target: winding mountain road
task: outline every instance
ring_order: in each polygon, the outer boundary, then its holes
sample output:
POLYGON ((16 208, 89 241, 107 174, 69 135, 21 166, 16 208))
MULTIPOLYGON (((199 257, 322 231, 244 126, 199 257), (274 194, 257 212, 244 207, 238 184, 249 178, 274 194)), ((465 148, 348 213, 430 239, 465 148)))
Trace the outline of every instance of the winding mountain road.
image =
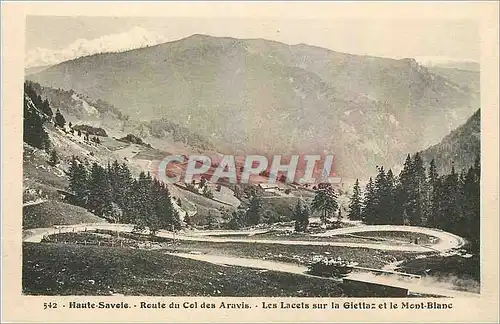
MULTIPOLYGON (((290 245, 329 246, 335 246, 393 251, 415 252, 419 253, 430 252, 442 252, 463 246, 466 242, 462 238, 450 233, 434 229, 409 226, 381 225, 366 225, 332 230, 319 234, 315 234, 315 236, 330 236, 362 232, 377 231, 402 231, 416 233, 421 233, 435 237, 439 240, 433 244, 419 245, 415 244, 399 245, 395 245, 379 243, 368 243, 321 241, 266 239, 251 239, 252 235, 263 232, 263 230, 245 231, 205 231, 181 232, 175 233, 168 231, 160 231, 156 236, 187 241, 210 242, 229 243, 227 242, 238 243, 271 244, 290 245), (248 238, 241 238, 215 237, 218 235, 243 235, 243 233, 247 234, 248 238)), ((50 228, 45 228, 31 229, 25 234, 24 241, 29 242, 40 242, 45 235, 68 232, 79 232, 89 230, 104 229, 125 232, 132 232, 134 225, 128 224, 92 223, 94 224, 67 225, 63 225, 50 228)))
MULTIPOLYGON (((353 272, 346 277, 355 280, 367 281, 378 284, 394 286, 404 288, 413 293, 444 296, 449 297, 468 297, 479 298, 479 294, 452 289, 450 284, 438 282, 428 278, 415 279, 410 281, 402 279, 395 275, 376 276, 368 272, 353 272)), ((284 272, 308 276, 313 276, 307 274, 308 268, 304 266, 287 263, 265 260, 203 254, 177 253, 169 253, 170 255, 202 261, 224 266, 237 266, 258 269, 262 271, 273 271, 284 272)), ((338 279, 319 277, 328 280, 338 280, 338 279)))
POLYGON ((312 236, 321 237, 330 237, 336 235, 351 234, 365 232, 404 232, 424 234, 438 238, 438 242, 432 245, 426 244, 425 246, 435 251, 441 252, 456 248, 463 246, 466 242, 464 239, 454 234, 437 229, 413 226, 395 225, 361 225, 363 226, 358 226, 328 230, 324 233, 312 234, 312 236))
MULTIPOLYGON (((214 242, 245 242, 259 244, 310 245, 331 246, 340 246, 357 248, 361 247, 382 250, 417 252, 424 252, 435 251, 444 252, 465 245, 465 240, 453 234, 434 229, 408 226, 376 225, 366 225, 332 230, 313 235, 327 237, 336 235, 376 231, 400 231, 425 234, 439 238, 437 243, 427 246, 423 246, 411 244, 404 246, 393 246, 386 244, 353 243, 341 242, 315 241, 270 240, 262 239, 257 240, 248 238, 234 239, 223 237, 215 237, 219 235, 253 235, 266 232, 264 230, 236 231, 199 231, 174 233, 166 231, 160 231, 156 236, 189 241, 214 242)), ((375 276, 367 272, 351 273, 348 278, 369 281, 375 283, 392 285, 406 288, 413 293, 432 294, 450 297, 478 297, 478 294, 454 290, 453 288, 426 278, 410 282, 402 280, 395 275, 383 276, 375 276)), ((238 266, 259 269, 263 271, 277 271, 304 275, 308 276, 307 267, 299 265, 266 260, 214 255, 185 253, 169 253, 177 256, 227 266, 238 266)), ((25 231, 23 241, 28 242, 41 242, 44 236, 59 233, 89 231, 98 229, 111 230, 123 232, 131 232, 135 226, 128 224, 91 223, 93 224, 67 225, 55 226, 51 228, 38 228, 25 231)))

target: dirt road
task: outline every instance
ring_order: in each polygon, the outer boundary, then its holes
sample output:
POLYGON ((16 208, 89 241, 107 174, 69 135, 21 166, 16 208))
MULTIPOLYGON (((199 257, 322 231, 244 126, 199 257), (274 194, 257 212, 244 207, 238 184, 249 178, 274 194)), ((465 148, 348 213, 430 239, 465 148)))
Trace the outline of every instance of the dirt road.
POLYGON ((364 232, 379 232, 384 231, 418 233, 433 236, 439 239, 437 243, 430 245, 424 245, 436 251, 444 251, 463 246, 466 242, 464 239, 456 235, 441 230, 429 228, 413 226, 393 225, 362 225, 353 227, 341 228, 327 231, 323 233, 313 234, 311 236, 322 237, 330 237, 335 235, 350 234, 364 232))
MULTIPOLYGON (((329 231, 322 236, 329 236, 367 231, 402 231, 427 234, 439 238, 438 242, 434 244, 420 245, 413 244, 403 245, 395 245, 375 243, 336 242, 293 240, 267 239, 252 239, 251 234, 259 233, 263 230, 247 231, 249 238, 239 238, 235 239, 224 237, 205 236, 208 232, 212 235, 241 234, 241 231, 224 231, 214 232, 210 231, 182 232, 174 233, 167 231, 160 231, 156 236, 187 241, 231 243, 243 243, 293 245, 334 246, 361 248, 366 248, 380 250, 424 253, 425 252, 441 252, 462 246, 466 241, 455 235, 439 230, 408 226, 376 225, 367 225, 329 231)), ((127 224, 104 224, 63 225, 56 228, 30 229, 33 234, 27 233, 24 240, 30 242, 40 242, 44 235, 67 232, 78 232, 87 230, 104 229, 126 232, 131 232, 133 229, 133 225, 127 224)))
MULTIPOLYGON (((472 293, 454 290, 448 284, 435 281, 426 278, 416 279, 410 281, 401 279, 395 275, 386 276, 386 275, 377 276, 367 272, 358 272, 349 274, 347 278, 357 280, 367 281, 380 284, 406 288, 412 293, 434 295, 438 295, 448 297, 473 297, 477 298, 481 295, 472 293)), ((172 255, 220 265, 245 267, 273 271, 284 272, 310 276, 307 273, 308 267, 284 263, 266 260, 234 257, 221 256, 202 254, 176 253, 169 253, 172 255)))
MULTIPOLYGON (((223 235, 238 233, 249 236, 263 231, 262 230, 250 231, 208 231, 175 233, 175 239, 190 241, 221 242, 251 242, 257 244, 263 243, 268 244, 313 245, 320 245, 352 247, 362 247, 383 250, 393 250, 415 252, 441 251, 443 252, 452 248, 460 247, 466 242, 456 235, 438 230, 406 226, 382 226, 360 226, 329 231, 315 236, 329 236, 359 232, 376 231, 401 231, 426 234, 439 238, 439 242, 428 247, 415 245, 401 246, 395 246, 379 244, 308 241, 270 240, 234 239, 220 237, 204 236, 208 233, 223 235)), ((349 274, 349 278, 396 286, 403 287, 414 293, 431 294, 452 297, 478 297, 478 294, 453 290, 449 285, 423 278, 418 281, 406 281, 396 276, 376 276, 367 272, 349 274)), ((178 256, 222 265, 247 267, 259 269, 292 273, 296 274, 307 275, 307 268, 303 266, 266 260, 201 254, 171 253, 178 256)), ((26 231, 23 240, 27 242, 41 242, 44 236, 59 233, 89 231, 97 229, 105 229, 123 232, 132 232, 134 226, 127 224, 82 224, 76 225, 57 226, 52 228, 39 228, 26 231)), ((174 238, 174 233, 166 231, 160 231, 157 235, 161 237, 174 238)))

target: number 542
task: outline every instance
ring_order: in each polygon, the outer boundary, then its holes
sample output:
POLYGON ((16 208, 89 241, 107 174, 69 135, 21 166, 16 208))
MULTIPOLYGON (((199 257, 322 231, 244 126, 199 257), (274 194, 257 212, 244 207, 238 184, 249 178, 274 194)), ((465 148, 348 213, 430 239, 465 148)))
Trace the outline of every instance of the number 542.
POLYGON ((57 308, 57 303, 51 302, 46 303, 48 302, 44 303, 44 309, 51 308, 57 308))

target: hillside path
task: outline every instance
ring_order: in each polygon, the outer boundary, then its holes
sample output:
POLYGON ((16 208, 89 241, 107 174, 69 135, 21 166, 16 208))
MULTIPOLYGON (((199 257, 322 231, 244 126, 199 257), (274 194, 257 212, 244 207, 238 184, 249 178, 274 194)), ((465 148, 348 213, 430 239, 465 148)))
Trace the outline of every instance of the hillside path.
MULTIPOLYGON (((379 250, 413 252, 419 253, 430 252, 443 252, 451 249, 460 247, 465 244, 465 240, 453 234, 435 229, 409 226, 383 225, 364 225, 328 231, 317 236, 329 236, 361 232, 374 231, 401 231, 426 234, 432 236, 437 237, 438 241, 434 244, 419 245, 415 244, 401 245, 395 245, 375 243, 336 242, 320 241, 292 240, 268 239, 254 239, 250 238, 252 233, 259 233, 259 230, 253 231, 247 231, 249 238, 241 238, 235 239, 224 237, 214 237, 217 235, 241 234, 241 231, 213 231, 179 232, 175 233, 168 231, 160 231, 156 236, 167 238, 189 241, 205 242, 232 243, 275 244, 287 245, 332 246, 359 248, 365 248, 379 250)), ((27 242, 41 242, 43 236, 57 233, 72 232, 77 232, 100 229, 105 229, 124 232, 132 232, 134 225, 128 224, 92 223, 94 224, 64 225, 48 228, 29 229, 23 240, 27 242)))
MULTIPOLYGON (((445 283, 434 282, 423 278, 410 281, 401 279, 395 275, 377 276, 367 272, 353 272, 346 277, 349 279, 367 281, 378 284, 395 286, 408 289, 412 293, 436 295, 451 297, 472 297, 477 298, 481 296, 475 293, 460 291, 452 289, 445 283)), ((308 268, 304 266, 267 260, 222 256, 202 254, 176 253, 169 253, 170 255, 177 256, 224 266, 237 266, 258 269, 265 271, 272 271, 283 272, 315 277, 311 275, 307 274, 308 268)), ((336 280, 332 278, 317 277, 325 279, 336 280)))
MULTIPOLYGON (((401 231, 426 234, 437 237, 440 241, 428 247, 419 245, 395 246, 380 244, 333 242, 307 241, 272 240, 232 239, 219 237, 207 236, 208 235, 224 235, 237 233, 250 235, 262 232, 262 230, 248 231, 207 231, 191 232, 191 236, 184 233, 174 233, 161 230, 156 236, 189 241, 214 242, 241 242, 261 244, 309 245, 330 246, 340 246, 357 248, 361 247, 382 250, 417 252, 439 251, 443 252, 453 248, 457 248, 465 244, 465 240, 455 235, 439 230, 407 226, 375 225, 365 225, 328 231, 315 236, 330 236, 360 232, 379 231, 401 231)), ((375 283, 396 286, 406 288, 413 293, 430 294, 451 297, 479 297, 479 294, 459 291, 452 289, 444 284, 428 281, 425 277, 415 281, 404 281, 394 275, 384 276, 376 276, 367 272, 357 272, 349 274, 348 278, 367 281, 375 283)), ((307 272, 307 267, 298 265, 267 260, 189 253, 169 253, 178 256, 225 266, 237 266, 258 269, 265 271, 276 271, 310 276, 307 272)), ((28 242, 41 242, 44 236, 59 233, 88 231, 98 229, 105 229, 123 232, 132 232, 134 226, 129 224, 93 223, 95 224, 66 225, 44 228, 30 229, 25 231, 23 241, 28 242)))

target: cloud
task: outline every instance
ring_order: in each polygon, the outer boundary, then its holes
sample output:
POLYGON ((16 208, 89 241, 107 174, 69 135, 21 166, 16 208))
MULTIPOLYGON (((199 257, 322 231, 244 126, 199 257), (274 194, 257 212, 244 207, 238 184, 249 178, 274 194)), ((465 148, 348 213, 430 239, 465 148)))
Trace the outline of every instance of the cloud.
POLYGON ((38 66, 51 65, 79 57, 97 53, 122 51, 159 44, 167 41, 165 37, 147 30, 141 27, 134 27, 128 31, 121 33, 106 35, 91 40, 85 39, 79 39, 64 48, 52 50, 50 49, 37 47, 27 52, 25 58, 26 68, 38 66))

